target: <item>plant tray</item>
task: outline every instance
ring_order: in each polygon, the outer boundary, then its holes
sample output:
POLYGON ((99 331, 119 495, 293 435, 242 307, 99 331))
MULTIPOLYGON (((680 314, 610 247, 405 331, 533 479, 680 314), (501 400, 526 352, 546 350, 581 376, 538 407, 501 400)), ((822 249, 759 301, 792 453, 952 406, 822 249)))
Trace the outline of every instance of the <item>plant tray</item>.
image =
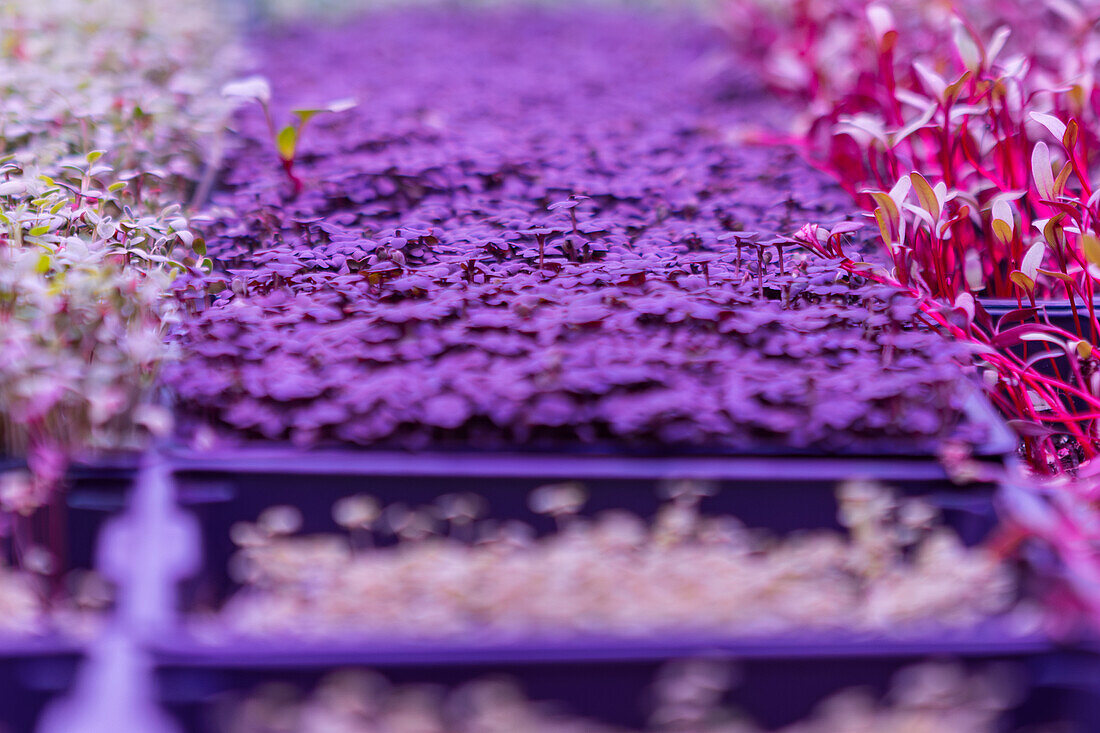
POLYGON ((969 667, 981 668, 991 663, 1010 663, 1023 683, 1020 702, 1006 717, 1011 730, 1024 725, 1064 721, 1083 733, 1096 721, 1095 660, 1037 637, 1009 638, 989 629, 972 634, 908 640, 846 637, 842 635, 726 642, 685 638, 648 643, 631 640, 588 640, 572 643, 529 643, 473 648, 422 648, 418 653, 389 644, 358 648, 346 644, 324 648, 300 645, 257 643, 206 650, 187 643, 167 641, 155 649, 162 702, 186 724, 188 731, 218 732, 211 711, 214 702, 243 693, 264 682, 280 679, 308 687, 332 669, 364 666, 380 671, 396 683, 436 683, 450 686, 489 675, 504 675, 518 680, 532 699, 560 701, 568 711, 607 723, 643 727, 649 686, 663 662, 699 656, 735 662, 742 682, 732 692, 729 700, 768 727, 790 724, 808 715, 823 697, 845 688, 864 685, 884 694, 887 680, 896 670, 927 658, 962 660, 969 667))
POLYGON ((33 731, 36 721, 49 701, 70 687, 75 678, 78 665, 83 656, 83 651, 79 643, 50 637, 0 638, 0 688, 4 691, 0 701, 0 729, 17 733, 33 731))

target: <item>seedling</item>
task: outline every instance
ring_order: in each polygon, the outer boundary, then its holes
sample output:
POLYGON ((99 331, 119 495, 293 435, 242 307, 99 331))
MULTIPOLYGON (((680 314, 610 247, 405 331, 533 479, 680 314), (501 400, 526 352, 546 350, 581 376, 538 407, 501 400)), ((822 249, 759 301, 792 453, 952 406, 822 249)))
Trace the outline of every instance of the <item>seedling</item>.
POLYGON ((255 76, 228 84, 222 90, 224 96, 252 100, 260 105, 277 154, 287 178, 292 186, 295 198, 303 191, 303 183, 294 170, 295 160, 305 125, 316 116, 325 113, 334 114, 347 111, 357 106, 357 102, 351 99, 343 99, 332 102, 323 107, 294 109, 291 113, 294 118, 292 123, 277 130, 271 109, 271 88, 269 82, 262 77, 255 76))

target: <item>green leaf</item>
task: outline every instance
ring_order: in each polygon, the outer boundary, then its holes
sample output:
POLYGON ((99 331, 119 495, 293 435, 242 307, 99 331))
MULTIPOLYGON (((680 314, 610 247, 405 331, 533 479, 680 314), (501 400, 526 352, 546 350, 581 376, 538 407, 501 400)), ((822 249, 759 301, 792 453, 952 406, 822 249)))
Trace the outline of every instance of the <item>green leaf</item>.
POLYGON ((1067 126, 1066 132, 1063 134, 1062 139, 1063 144, 1067 150, 1072 152, 1077 143, 1079 127, 1077 122, 1071 118, 1067 126))
POLYGON ((1082 235, 1081 243, 1083 251, 1087 259, 1091 264, 1100 266, 1100 240, 1094 235, 1087 233, 1082 235))
POLYGON ((200 237, 194 239, 192 246, 192 250, 201 257, 205 257, 207 250, 205 240, 200 237))
POLYGON ((972 71, 968 70, 953 82, 947 85, 944 90, 944 102, 948 104, 953 104, 956 99, 960 94, 963 88, 973 75, 972 71))
POLYGON ((932 125, 931 121, 939 106, 933 103, 929 103, 923 112, 899 130, 891 135, 891 146, 895 147, 900 143, 918 131, 932 125))
POLYGON ((1046 221, 1043 227, 1043 232, 1045 240, 1053 247, 1057 250, 1061 250, 1065 243, 1065 234, 1062 222, 1067 216, 1063 213, 1058 213, 1053 217, 1046 221))
POLYGON ((1046 250, 1046 246, 1044 242, 1036 242, 1027 251, 1021 261, 1020 272, 1027 276, 1029 280, 1034 281, 1037 277, 1039 267, 1042 263, 1046 250))
POLYGON ((1035 287, 1035 282, 1022 272, 1015 270, 1010 273, 1010 279, 1018 286, 1030 293, 1035 287))
POLYGON ((302 108, 291 111, 300 120, 303 125, 315 116, 322 113, 340 113, 354 108, 358 105, 357 100, 350 98, 336 100, 321 108, 302 108))
POLYGON ((39 274, 44 274, 49 271, 51 264, 51 257, 47 254, 41 254, 36 262, 35 271, 39 274))
POLYGON ((893 199, 887 194, 877 191, 870 191, 868 192, 883 211, 887 221, 896 226, 900 217, 900 213, 897 205, 893 199))
POLYGON ((986 48, 985 55, 985 62, 987 68, 991 66, 1004 47, 1011 34, 1011 29, 1007 26, 1001 26, 995 31, 986 48))
POLYGON ((285 161, 293 161, 295 154, 298 135, 298 129, 292 126, 285 126, 278 134, 275 141, 277 150, 281 159, 285 161))
POLYGON ((880 235, 884 244, 888 247, 894 243, 887 212, 881 207, 874 209, 874 216, 879 228, 880 235))
POLYGON ((954 303, 954 308, 959 309, 965 312, 967 316, 967 322, 972 323, 975 316, 975 301, 972 293, 963 292, 958 295, 954 303))
POLYGON ((890 196, 876 190, 872 190, 872 192, 868 192, 882 210, 882 214, 886 217, 888 222, 896 228, 898 221, 901 217, 901 212, 898 210, 898 206, 890 196))
POLYGON ((948 83, 941 76, 919 61, 913 61, 912 66, 926 89, 928 89, 938 100, 944 100, 948 83))
POLYGON ((1048 114, 1032 111, 1029 115, 1031 119, 1044 127, 1050 132, 1052 136, 1061 141, 1067 132, 1067 128, 1066 124, 1056 117, 1048 114))
POLYGON ((897 36, 896 25, 892 14, 888 8, 882 5, 876 4, 870 4, 866 10, 866 16, 874 32, 876 39, 881 44, 885 44, 892 34, 895 38, 897 36))
POLYGON ((1057 271, 1042 269, 1044 268, 1038 268, 1037 273, 1072 284, 1074 281, 1073 277, 1065 273, 1057 271))
POLYGON ((325 110, 331 113, 340 113, 355 108, 358 104, 357 100, 350 98, 339 99, 328 104, 325 110))
POLYGON ((939 200, 933 188, 924 177, 918 172, 913 172, 910 176, 913 187, 916 192, 922 208, 930 214, 933 222, 939 221, 941 210, 939 200))
POLYGON ((28 233, 32 236, 40 236, 45 234, 49 232, 51 227, 48 225, 40 225, 30 229, 28 233))
POLYGON ((127 186, 127 182, 119 181, 110 185, 107 190, 113 193, 117 192, 123 189, 127 186))
POLYGON ((1054 200, 1054 180, 1048 147, 1042 142, 1038 142, 1032 152, 1032 174, 1035 185, 1042 198, 1048 200, 1054 200))
POLYGON ((1053 335, 1041 332, 1030 332, 1021 334, 1019 338, 1022 341, 1034 342, 1036 341, 1048 343, 1065 348, 1067 347, 1067 342, 1053 335))
POLYGON ((292 111, 292 114, 296 116, 299 119, 301 126, 317 115, 325 111, 324 109, 297 109, 292 111))
POLYGON ((1052 191, 1055 197, 1061 196, 1064 190, 1072 169, 1071 163, 1068 160, 1063 166, 1056 178, 1055 178, 1052 191))
POLYGON ((995 236, 1003 243, 1008 243, 1012 240, 1015 222, 1012 210, 1007 200, 1003 198, 998 198, 993 203, 991 209, 991 225, 995 236))
POLYGON ((980 69, 983 61, 981 50, 975 38, 961 20, 957 16, 952 19, 953 40, 960 57, 969 70, 976 72, 980 69))
POLYGON ((104 155, 106 151, 102 150, 95 150, 86 154, 86 159, 89 165, 94 164, 98 160, 104 155))
POLYGON ((964 274, 967 283, 971 290, 977 292, 985 289, 985 279, 982 265, 981 256, 976 250, 968 250, 965 255, 964 268, 964 274))
POLYGON ((269 82, 263 76, 254 76, 244 79, 236 80, 226 84, 221 89, 222 96, 249 99, 253 99, 265 104, 269 102, 271 97, 271 88, 269 82))

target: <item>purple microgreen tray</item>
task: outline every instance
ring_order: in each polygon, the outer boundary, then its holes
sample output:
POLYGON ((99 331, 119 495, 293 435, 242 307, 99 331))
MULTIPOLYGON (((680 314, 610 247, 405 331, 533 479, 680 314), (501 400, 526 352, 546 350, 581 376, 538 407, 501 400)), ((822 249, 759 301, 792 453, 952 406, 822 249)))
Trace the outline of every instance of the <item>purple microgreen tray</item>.
POLYGON ((913 302, 858 278, 838 283, 832 265, 797 255, 786 236, 808 219, 840 221, 851 213, 847 194, 784 149, 733 142, 725 131, 784 117, 791 112, 769 96, 733 100, 727 76, 711 76, 701 59, 726 50, 711 28, 690 18, 591 10, 511 8, 482 13, 393 11, 335 28, 303 27, 256 39, 261 69, 276 81, 271 104, 275 117, 318 95, 371 101, 314 123, 296 161, 276 166, 264 114, 254 105, 235 119, 240 145, 230 155, 206 242, 226 270, 211 276, 221 290, 210 303, 201 287, 180 293, 192 306, 177 335, 185 360, 165 373, 187 414, 243 435, 313 445, 417 446, 571 448, 573 442, 634 452, 684 452, 890 454, 930 451, 960 427, 967 442, 981 442, 973 424, 961 424, 954 345, 912 325, 913 302), (414 59, 404 52, 411 42, 422 50, 414 59), (341 75, 316 73, 336 65, 341 75))

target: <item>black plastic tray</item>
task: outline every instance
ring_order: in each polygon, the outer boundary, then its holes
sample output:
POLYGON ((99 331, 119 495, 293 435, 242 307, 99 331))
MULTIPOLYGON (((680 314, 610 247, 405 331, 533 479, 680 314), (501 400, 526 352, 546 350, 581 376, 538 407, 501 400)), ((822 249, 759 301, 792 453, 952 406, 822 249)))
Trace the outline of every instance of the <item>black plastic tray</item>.
POLYGON ((742 681, 731 693, 730 700, 769 728, 789 724, 806 716, 827 695, 851 686, 866 686, 884 694, 889 677, 898 669, 926 659, 956 659, 975 667, 1006 661, 1018 669, 1024 693, 1005 721, 1011 731, 1027 725, 1065 721, 1081 733, 1097 730, 1097 659, 1068 649, 1060 649, 1039 637, 1008 638, 992 628, 965 634, 946 635, 936 639, 878 639, 840 634, 723 642, 683 639, 658 642, 588 640, 579 642, 517 645, 412 649, 381 645, 371 647, 270 644, 238 644, 211 650, 183 642, 164 641, 155 652, 162 703, 193 733, 216 733, 213 711, 218 701, 242 695, 258 684, 272 680, 289 681, 307 688, 333 668, 366 667, 380 671, 396 683, 426 682, 453 685, 488 675, 506 675, 518 680, 532 699, 558 701, 570 712, 612 724, 641 727, 645 721, 649 686, 660 666, 669 660, 699 657, 734 661, 742 681))
MULTIPOLYGON (((1049 318, 1052 324, 1071 332, 1075 332, 1074 314, 1075 310, 1086 329, 1089 316, 1088 305, 1083 302, 1072 306, 1068 300, 1041 301, 1036 303, 1041 313, 1049 318)), ((978 300, 985 310, 996 320, 1007 313, 1022 308, 1014 299, 991 299, 982 298, 978 300)), ((1100 301, 1095 301, 1094 306, 1100 316, 1100 301)), ((1023 307, 1028 307, 1026 302, 1023 307)))
POLYGON ((761 527, 782 534, 801 529, 838 528, 835 489, 838 480, 874 476, 906 494, 926 496, 943 510, 946 520, 970 545, 982 540, 996 523, 992 485, 968 486, 961 490, 948 483, 939 464, 920 460, 856 461, 847 459, 703 458, 627 458, 588 456, 538 456, 522 455, 314 453, 271 451, 260 454, 208 455, 202 462, 192 459, 176 466, 174 478, 178 501, 196 515, 203 529, 203 573, 185 586, 185 608, 218 606, 232 587, 225 568, 236 549, 229 537, 233 523, 253 520, 270 505, 289 504, 301 510, 304 533, 340 531, 331 518, 332 505, 341 498, 365 492, 385 503, 402 502, 411 506, 427 504, 446 493, 473 492, 487 499, 489 517, 525 520, 541 532, 554 528, 552 520, 531 513, 526 503, 530 491, 543 484, 565 480, 583 481, 589 493, 585 514, 618 507, 651 518, 661 503, 657 487, 663 479, 698 478, 716 483, 718 493, 703 500, 701 510, 708 514, 733 514, 751 527, 761 527))
POLYGON ((70 470, 68 482, 65 492, 69 564, 73 567, 93 568, 98 535, 105 521, 126 508, 141 461, 141 455, 134 453, 109 456, 92 457, 75 462, 70 470))
MULTIPOLYGON (((90 569, 95 567, 96 547, 100 530, 107 519, 124 508, 136 475, 139 458, 135 453, 110 456, 99 456, 74 462, 70 467, 57 506, 63 510, 55 519, 63 545, 51 548, 58 554, 58 578, 73 569, 90 569)), ((84 653, 81 642, 57 636, 0 637, 0 731, 7 733, 29 733, 35 729, 35 723, 48 702, 71 686, 84 653)), ((25 464, 17 460, 5 459, 0 466, 4 469, 20 468, 25 464)))
POLYGON ((75 678, 78 665, 83 655, 80 645, 75 642, 46 637, 42 638, 0 638, 0 729, 8 733, 29 733, 34 730, 36 722, 45 707, 55 696, 69 688, 75 678))
MULTIPOLYGON (((525 503, 531 490, 552 481, 575 480, 585 483, 590 492, 589 511, 622 507, 650 517, 658 506, 657 483, 664 479, 697 478, 715 482, 721 490, 705 502, 704 510, 736 515, 750 526, 781 532, 818 527, 836 527, 835 484, 850 478, 876 479, 911 495, 929 495, 946 510, 950 524, 971 544, 983 538, 995 520, 989 483, 955 487, 934 454, 906 455, 905 445, 889 454, 858 456, 789 454, 648 456, 578 452, 561 453, 440 451, 408 452, 356 449, 299 449, 277 444, 197 451, 170 445, 162 452, 173 472, 178 502, 194 511, 203 527, 204 573, 187 587, 185 608, 217 606, 230 588, 225 565, 234 550, 228 531, 236 521, 253 521, 264 509, 277 504, 290 504, 303 512, 305 533, 336 530, 330 516, 333 503, 346 496, 367 492, 386 503, 427 504, 445 493, 474 492, 488 499, 490 515, 501 519, 524 518, 543 530, 552 524, 531 515, 525 503)), ((989 426, 989 436, 981 452, 990 462, 1013 462, 1017 440, 980 393, 971 391, 967 404, 968 420, 989 426)))
MULTIPOLYGON (((1076 325, 1073 317, 1076 312, 1084 328, 1085 336, 1091 339, 1089 325, 1090 318, 1087 305, 1081 302, 1072 307, 1067 299, 1037 303, 1041 314, 1046 316, 1051 324, 1072 333, 1076 333, 1076 325)), ((1034 367, 1038 373, 1048 376, 1070 377, 1072 369, 1067 356, 1062 354, 1051 358, 1045 358, 1038 361, 1034 367)), ((996 323, 1009 312, 1021 308, 1013 299, 982 299, 981 303, 996 323)), ((1024 359, 1052 350, 1051 345, 1041 342, 1033 342, 1026 344, 1016 344, 1010 347, 1011 352, 1024 359)), ((1073 398, 1074 403, 1081 409, 1087 405, 1079 398, 1073 398)), ((1100 300, 1093 305, 1100 316, 1100 300)))
MULTIPOLYGON (((1042 679, 1048 656, 1065 654, 1040 637, 1016 638, 995 630, 890 639, 836 633, 749 639, 674 636, 659 640, 599 638, 446 641, 434 643, 388 641, 315 643, 279 638, 202 643, 182 630, 197 618, 190 612, 219 607, 233 588, 226 569, 234 548, 228 533, 235 521, 253 520, 270 505, 291 504, 303 512, 303 533, 333 531, 332 503, 345 496, 366 492, 386 503, 426 504, 443 494, 470 491, 486 498, 492 518, 521 518, 548 532, 553 523, 531 514, 527 506, 528 491, 548 482, 582 480, 590 491, 585 513, 620 507, 651 517, 660 503, 656 485, 664 479, 695 478, 715 482, 720 491, 702 501, 704 514, 733 514, 749 525, 784 533, 805 528, 836 527, 835 483, 848 478, 875 478, 912 495, 924 495, 943 508, 948 522, 970 543, 982 540, 994 525, 993 485, 954 487, 934 456, 885 455, 858 457, 795 455, 731 456, 648 456, 581 453, 395 452, 360 450, 299 450, 281 446, 253 447, 202 452, 171 448, 163 453, 173 473, 176 499, 199 517, 203 530, 203 572, 183 590, 179 631, 146 641, 157 662, 162 698, 191 732, 214 731, 209 718, 212 700, 226 694, 240 694, 261 681, 280 678, 311 685, 325 672, 348 665, 382 669, 396 681, 430 680, 449 684, 500 671, 517 676, 535 699, 561 700, 578 713, 626 725, 641 725, 639 700, 663 660, 706 654, 741 660, 750 681, 734 694, 761 720, 774 726, 802 717, 822 695, 850 684, 884 685, 888 672, 929 655, 1020 661, 1036 681, 1042 679), (794 685, 801 691, 796 702, 780 702, 794 685)), ((1010 460, 1017 443, 984 400, 975 395, 970 415, 991 425, 990 460, 1010 460)), ((1019 719, 1050 720, 1049 711, 1066 705, 1061 687, 1050 693, 1037 681, 1019 719)))
MULTIPOLYGON (((63 572, 69 569, 94 567, 96 542, 101 528, 106 520, 126 508, 142 456, 138 453, 121 453, 88 456, 74 460, 69 467, 60 495, 61 499, 51 510, 62 509, 55 519, 64 546, 52 548, 59 554, 59 566, 63 572)), ((4 456, 0 461, 0 472, 26 467, 25 461, 4 456)))

